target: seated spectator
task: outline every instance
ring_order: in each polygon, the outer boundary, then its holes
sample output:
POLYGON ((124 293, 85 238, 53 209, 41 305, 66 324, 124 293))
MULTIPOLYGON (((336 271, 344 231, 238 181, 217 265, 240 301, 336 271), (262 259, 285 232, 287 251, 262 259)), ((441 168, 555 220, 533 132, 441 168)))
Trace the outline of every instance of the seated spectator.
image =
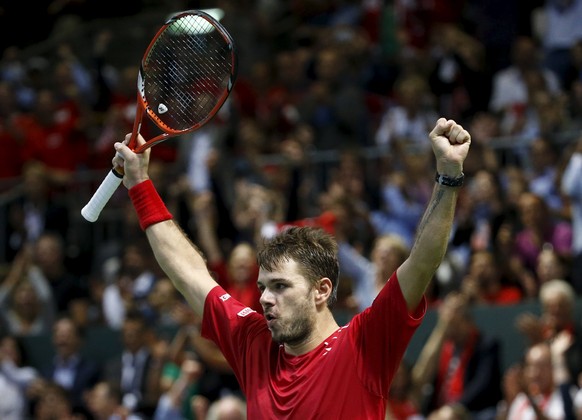
MULTIPOLYGON (((525 192, 520 195, 518 206, 518 214, 522 227, 515 235, 513 247, 513 270, 517 272, 523 269, 534 274, 539 255, 544 248, 551 246, 560 257, 568 258, 571 256, 572 236, 572 228, 569 222, 554 219, 550 214, 548 206, 542 198, 529 192, 525 192)), ((527 294, 535 293, 532 297, 537 295, 537 290, 528 290, 527 294)))
POLYGON ((146 320, 140 312, 135 310, 128 313, 123 322, 121 334, 123 349, 121 354, 107 361, 104 368, 104 379, 115 386, 120 387, 122 395, 122 404, 131 413, 152 416, 160 396, 160 378, 164 361, 164 357, 153 352, 148 343, 152 333, 146 320))
POLYGON ((580 327, 575 320, 574 313, 576 295, 571 285, 562 279, 554 279, 542 285, 540 292, 540 300, 542 311, 541 316, 538 317, 530 313, 522 313, 516 320, 516 326, 518 330, 526 339, 529 346, 544 342, 550 342, 562 332, 568 332, 572 337, 572 343, 565 353, 566 362, 572 378, 577 378, 582 371, 582 343, 580 327))
POLYGON ((38 372, 32 367, 26 366, 22 347, 15 337, 8 335, 0 338, 0 396, 0 417, 4 420, 18 420, 30 417, 27 392, 30 386, 39 376, 38 372))
POLYGON ((342 233, 338 231, 336 235, 338 239, 339 251, 338 251, 340 270, 353 281, 353 294, 361 312, 370 306, 378 293, 398 267, 408 257, 409 249, 401 237, 391 234, 383 235, 376 238, 369 259, 355 249, 343 239, 342 233))
POLYGON ((388 107, 381 120, 375 135, 375 143, 389 152, 394 152, 396 148, 396 141, 406 138, 412 140, 416 149, 425 149, 430 148, 426 135, 431 129, 432 123, 436 118, 436 110, 433 103, 428 80, 424 77, 417 74, 405 74, 396 81, 394 88, 396 103, 388 107))
POLYGON ((246 403, 239 397, 231 395, 227 395, 222 397, 210 405, 206 416, 206 420, 222 420, 226 419, 233 420, 246 420, 246 403))
POLYGON ((216 232, 213 209, 213 196, 208 193, 202 193, 195 198, 195 218, 200 246, 205 254, 210 271, 214 273, 217 282, 235 299, 262 314, 262 307, 259 302, 260 294, 255 282, 258 272, 255 251, 250 243, 242 242, 234 245, 226 256, 216 232))
POLYGON ((544 83, 550 93, 555 94, 559 93, 561 89, 559 80, 555 73, 547 69, 542 68, 539 53, 539 47, 533 39, 529 37, 522 36, 514 39, 511 52, 511 65, 493 73, 491 97, 488 110, 503 116, 504 133, 509 133, 511 129, 509 120, 513 120, 517 118, 523 118, 523 114, 529 101, 528 74, 535 71, 541 72, 544 83))
POLYGON ((390 389, 387 407, 386 420, 408 420, 421 419, 420 410, 418 406, 418 402, 413 394, 411 372, 411 368, 407 362, 403 359, 393 379, 390 389))
POLYGON ((128 310, 147 311, 147 296, 152 290, 158 277, 155 261, 147 244, 142 241, 138 241, 128 245, 124 248, 118 261, 120 265, 117 273, 115 282, 107 285, 104 290, 102 304, 104 317, 108 326, 114 329, 121 329, 128 310))
POLYGON ((522 299, 522 292, 518 287, 508 284, 508 280, 504 278, 501 268, 492 251, 484 251, 474 252, 470 259, 468 273, 462 280, 461 289, 464 295, 468 298, 470 303, 479 304, 505 305, 519 303, 522 299))
POLYGON ((55 311, 50 288, 42 278, 28 278, 27 271, 30 264, 31 254, 30 248, 24 247, 17 256, 13 262, 6 278, 0 286, 0 305, 3 309, 0 314, 9 333, 16 336, 22 336, 49 333, 55 316, 55 311))
MULTIPOLYGON (((561 191, 564 195, 569 200, 573 233, 572 254, 572 264, 571 277, 572 283, 577 293, 582 295, 582 182, 579 181, 582 179, 582 137, 578 137, 572 147, 572 153, 564 155, 568 160, 561 179, 561 191)), ((582 84, 579 85, 579 93, 582 98, 582 84)), ((579 45, 582 54, 582 40, 579 45)))
POLYGON ((6 228, 6 246, 8 259, 13 258, 18 251, 28 244, 36 241, 44 232, 51 232, 58 233, 62 237, 66 237, 70 224, 68 210, 65 203, 55 192, 55 187, 50 181, 46 167, 42 163, 28 161, 22 168, 22 195, 7 205, 7 214, 9 215, 6 228))
POLYGON ((425 411, 429 413, 441 407, 451 404, 460 404, 476 418, 490 418, 495 412, 497 403, 501 399, 500 384, 501 377, 500 354, 500 343, 497 338, 484 334, 475 323, 470 313, 466 297, 451 291, 439 308, 438 321, 413 368, 412 374, 414 387, 421 395, 425 411), (429 393, 424 393, 430 389, 429 393))
POLYGON ((60 386, 68 392, 70 401, 74 409, 78 411, 84 406, 84 393, 90 389, 97 383, 100 378, 100 367, 93 361, 88 359, 81 354, 83 342, 82 332, 77 327, 71 318, 63 317, 56 321, 53 327, 52 341, 55 352, 55 357, 43 372, 43 376, 49 381, 60 386))
POLYGON ((197 380, 201 377, 203 370, 202 364, 196 360, 192 359, 187 359, 182 362, 179 376, 172 384, 168 390, 161 396, 154 414, 154 420, 182 420, 184 417, 184 403, 190 405, 190 399, 193 395, 188 391, 197 380))
POLYGON ((142 420, 143 418, 128 412, 126 408, 121 405, 121 396, 120 389, 106 382, 97 382, 86 395, 86 403, 88 411, 94 420, 142 420))
POLYGON ((144 309, 144 313, 147 319, 153 324, 160 327, 174 327, 179 325, 175 315, 176 307, 183 302, 181 295, 168 278, 163 277, 157 280, 147 298, 147 304, 144 309))
POLYGON ((559 149, 548 138, 542 137, 538 137, 531 143, 529 152, 530 168, 526 172, 530 192, 542 198, 547 205, 553 217, 559 217, 563 212, 563 204, 558 180, 559 170, 559 149))
POLYGON ((547 343, 539 343, 528 348, 525 355, 522 390, 514 399, 509 408, 507 420, 530 420, 544 418, 556 419, 561 418, 567 418, 567 414, 572 413, 572 402, 574 395, 574 390, 568 387, 564 395, 555 379, 551 346, 547 343))
POLYGON ((78 413, 75 412, 72 405, 67 392, 64 388, 56 384, 50 382, 43 385, 42 391, 38 393, 38 398, 35 403, 34 408, 34 420, 52 420, 56 419, 63 420, 74 420, 78 418, 78 413))
POLYGON ((518 362, 509 366, 503 373, 501 386, 502 390, 502 398, 497 405, 495 418, 501 420, 507 419, 508 410, 514 400, 521 391, 523 382, 522 378, 523 372, 523 368, 522 363, 518 362))
POLYGON ((390 233, 399 235, 404 238, 408 246, 412 246, 416 228, 423 214, 425 206, 429 199, 433 190, 434 175, 431 171, 427 171, 431 164, 430 156, 430 148, 409 145, 406 139, 397 144, 397 155, 401 164, 395 170, 385 176, 380 188, 381 198, 380 209, 371 213, 371 222, 378 234, 386 234, 390 233))
POLYGON ((569 282, 570 274, 570 266, 568 261, 551 248, 545 248, 540 253, 538 257, 535 273, 534 273, 538 283, 541 287, 548 282, 555 279, 563 279, 569 282))
POLYGON ((65 243, 62 237, 57 234, 48 232, 42 234, 33 245, 32 263, 29 269, 29 277, 39 277, 50 286, 52 296, 56 305, 57 314, 63 315, 69 314, 69 308, 78 301, 84 301, 88 300, 89 295, 86 287, 79 277, 71 273, 66 264, 65 243))

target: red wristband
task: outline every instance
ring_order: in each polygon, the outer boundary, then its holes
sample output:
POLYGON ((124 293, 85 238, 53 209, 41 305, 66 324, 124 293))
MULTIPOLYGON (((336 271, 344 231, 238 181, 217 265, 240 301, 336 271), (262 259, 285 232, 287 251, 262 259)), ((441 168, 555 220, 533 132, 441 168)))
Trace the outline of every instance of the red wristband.
POLYGON ((141 229, 144 230, 153 224, 172 219, 173 218, 171 214, 167 209, 164 203, 155 188, 151 180, 146 180, 129 189, 128 193, 136 211, 141 229))

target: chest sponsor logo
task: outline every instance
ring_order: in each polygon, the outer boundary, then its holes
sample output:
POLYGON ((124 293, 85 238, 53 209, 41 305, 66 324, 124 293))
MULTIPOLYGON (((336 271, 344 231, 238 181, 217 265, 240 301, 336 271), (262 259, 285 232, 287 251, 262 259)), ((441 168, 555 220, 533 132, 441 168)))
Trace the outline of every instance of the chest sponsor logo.
POLYGON ((246 307, 237 313, 238 316, 241 317, 245 317, 250 314, 256 311, 248 307, 246 307))
POLYGON ((227 293, 220 296, 220 300, 224 302, 228 300, 231 296, 227 293))

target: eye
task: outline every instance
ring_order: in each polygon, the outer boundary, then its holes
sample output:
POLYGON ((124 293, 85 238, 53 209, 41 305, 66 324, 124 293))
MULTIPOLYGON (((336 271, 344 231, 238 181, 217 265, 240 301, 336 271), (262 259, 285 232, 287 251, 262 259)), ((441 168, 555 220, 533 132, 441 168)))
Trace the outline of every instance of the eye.
POLYGON ((286 286, 288 285, 281 283, 276 283, 274 287, 277 290, 283 290, 288 287, 286 286))
POLYGON ((259 293, 263 293, 265 289, 265 286, 261 285, 259 285, 258 288, 258 290, 261 292, 259 293))

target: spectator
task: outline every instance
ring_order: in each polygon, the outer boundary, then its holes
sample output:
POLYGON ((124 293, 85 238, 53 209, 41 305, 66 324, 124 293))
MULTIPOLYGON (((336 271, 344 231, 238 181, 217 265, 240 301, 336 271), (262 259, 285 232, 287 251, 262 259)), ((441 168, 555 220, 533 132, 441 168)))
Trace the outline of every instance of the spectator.
POLYGON ((86 395, 86 403, 89 412, 94 420, 143 420, 143 418, 134 414, 128 413, 127 409, 121 405, 121 395, 119 389, 110 383, 102 381, 94 385, 86 395))
POLYGON ((5 280, 0 286, 0 305, 3 309, 0 313, 9 333, 18 336, 23 336, 47 333, 51 330, 55 315, 55 308, 49 285, 41 278, 28 278, 28 269, 30 265, 31 253, 30 247, 24 247, 16 257, 5 280))
POLYGON ((7 81, 0 81, 0 143, 11 153, 3 153, 0 159, 0 179, 13 179, 21 175, 24 164, 22 145, 22 141, 17 132, 13 128, 13 121, 18 113, 15 94, 13 87, 7 81))
POLYGON ((571 278, 573 286, 578 294, 582 294, 582 181, 582 137, 579 137, 574 145, 572 153, 568 158, 567 164, 562 177, 561 186, 561 190, 568 198, 570 202, 571 216, 571 220, 573 232, 572 245, 572 263, 571 278))
POLYGON ((153 352, 148 343, 152 333, 143 315, 139 312, 130 311, 124 319, 121 332, 123 348, 121 355, 115 357, 106 362, 104 369, 104 379, 114 385, 120 387, 122 395, 122 404, 129 412, 148 416, 152 416, 160 396, 160 377, 164 361, 164 356, 153 352))
MULTIPOLYGON (((554 378, 551 349, 549 343, 541 343, 533 345, 526 350, 523 375, 523 386, 522 390, 515 398, 509 408, 507 420, 525 420, 543 418, 566 418, 567 413, 572 411, 572 407, 565 406, 565 401, 559 387, 554 378)), ((568 390, 571 395, 570 404, 574 393, 568 390)))
POLYGON ((522 381, 523 369, 522 362, 516 362, 508 367, 503 373, 501 385, 502 391, 502 399, 498 402, 496 410, 496 420, 506 420, 509 408, 522 389, 523 379, 522 381))
POLYGON ((582 2, 578 0, 569 0, 564 2, 558 1, 548 1, 544 2, 543 11, 544 17, 546 22, 543 29, 539 35, 543 43, 544 53, 544 62, 545 66, 553 71, 558 77, 561 83, 564 84, 571 57, 569 53, 575 42, 582 38, 582 30, 580 27, 579 22, 582 17, 582 2))
POLYGON ((315 132, 315 146, 317 150, 343 149, 350 146, 366 144, 368 126, 365 99, 363 92, 358 85, 358 80, 349 73, 348 50, 344 45, 328 45, 315 52, 313 69, 314 73, 314 78, 307 92, 297 105, 300 121, 311 125, 315 132))
POLYGON ((165 393, 161 396, 154 414, 154 420, 179 420, 183 419, 183 408, 185 400, 188 404, 191 395, 188 391, 195 382, 201 377, 203 369, 202 365, 197 360, 187 359, 182 362, 179 376, 165 393))
POLYGON ((489 110, 495 113, 503 115, 506 122, 509 115, 523 115, 526 105, 530 100, 528 93, 527 78, 529 73, 533 71, 541 71, 544 83, 551 94, 556 94, 560 92, 561 88, 559 80, 555 73, 547 69, 541 67, 539 47, 531 37, 521 36, 514 39, 512 47, 510 66, 497 71, 493 74, 492 85, 492 93, 489 105, 489 110))
POLYGON ((161 327, 176 327, 178 324, 175 314, 176 307, 183 302, 180 294, 174 287, 168 278, 163 277, 157 280, 147 298, 147 304, 144 312, 146 317, 151 323, 161 327))
POLYGON ((425 149, 430 147, 425 133, 429 131, 432 124, 436 117, 436 111, 433 106, 428 81, 420 75, 403 75, 396 83, 394 87, 395 104, 390 104, 383 116, 375 135, 375 143, 388 152, 394 152, 396 143, 402 139, 411 139, 416 149, 425 149))
POLYGON ((79 167, 79 163, 87 161, 87 140, 77 127, 78 117, 75 110, 59 102, 54 92, 48 89, 39 90, 35 103, 33 113, 22 117, 17 123, 18 129, 23 131, 24 139, 25 160, 40 162, 46 166, 49 179, 57 185, 66 185, 70 182, 71 176, 79 167))
POLYGON ((457 220, 457 226, 453 242, 456 248, 463 248, 467 251, 476 252, 490 250, 494 247, 494 239, 501 222, 506 215, 506 208, 497 174, 486 170, 478 170, 472 177, 461 201, 462 205, 457 220))
MULTIPOLYGON (((561 257, 567 258, 571 256, 572 230, 570 223, 553 218, 545 201, 539 196, 529 192, 523 192, 519 199, 518 215, 523 227, 515 235, 513 254, 516 263, 532 274, 535 270, 539 255, 543 248, 551 246, 561 257)), ((535 284, 533 290, 526 290, 527 296, 536 296, 539 285, 535 284)), ((519 272, 519 267, 514 269, 519 272)))
POLYGON ((563 213, 563 204, 559 184, 558 160, 559 156, 555 146, 546 137, 538 137, 531 143, 529 152, 531 167, 526 173, 528 180, 530 192, 539 196, 545 201, 554 216, 557 217, 563 213))
POLYGON ((401 237, 394 235, 382 235, 377 237, 374 243, 369 259, 343 240, 342 234, 338 232, 339 258, 340 270, 352 279, 353 283, 353 293, 360 312, 370 306, 376 296, 385 284, 391 273, 405 260, 409 253, 409 249, 401 237))
POLYGON ((551 248, 546 248, 541 251, 538 257, 535 274, 537 280, 541 288, 546 283, 555 279, 564 279, 570 283, 570 275, 571 273, 569 261, 563 257, 559 255, 556 251, 551 248))
POLYGON ((29 414, 28 393, 31 384, 38 379, 39 375, 35 369, 26 365, 23 347, 15 337, 7 335, 0 338, 0 396, 0 417, 4 420, 17 420, 28 418, 29 414))
POLYGON ((574 316, 574 308, 576 296, 572 286, 562 279, 555 279, 543 284, 540 290, 540 299, 542 310, 541 316, 537 317, 530 313, 522 313, 516 320, 516 327, 525 338, 530 346, 543 342, 550 342, 562 332, 566 332, 572 335, 572 344, 565 352, 566 363, 569 370, 571 378, 577 378, 582 371, 582 344, 580 327, 576 322, 574 316))
POLYGON ((493 252, 484 250, 473 253, 470 260, 469 267, 467 275, 463 279, 461 285, 461 289, 463 293, 472 304, 501 305, 516 304, 521 302, 523 296, 521 290, 516 286, 509 284, 509 280, 505 278, 502 269, 493 252))
POLYGON ((63 317, 56 321, 53 327, 53 334, 52 338, 53 346, 56 354, 53 360, 43 373, 43 375, 48 381, 58 385, 67 391, 72 407, 78 412, 84 405, 84 393, 93 387, 99 381, 101 372, 100 367, 94 361, 90 360, 81 354, 83 342, 82 333, 71 318, 63 317))
POLYGON ((380 234, 397 234, 405 240, 408 246, 411 246, 414 239, 414 231, 423 213, 424 208, 430 197, 434 181, 432 172, 426 170, 431 164, 431 150, 417 145, 408 144, 408 139, 400 139, 396 146, 397 150, 396 156, 400 158, 400 166, 395 167, 393 171, 384 175, 383 181, 380 187, 380 209, 371 212, 371 222, 376 231, 380 234))
POLYGON ((89 296, 88 291, 79 277, 71 273, 66 264, 65 243, 62 237, 54 233, 47 232, 42 234, 35 243, 33 247, 33 253, 32 264, 29 269, 28 275, 32 278, 39 277, 50 286, 51 292, 56 308, 58 314, 68 314, 71 307, 79 301, 88 300, 89 296))
POLYGON ((241 398, 231 395, 229 396, 225 396, 216 401, 209 406, 207 415, 204 420, 246 420, 247 416, 246 411, 246 404, 241 398))
POLYGON ((128 311, 136 309, 145 313, 147 309, 147 296, 152 290, 158 278, 158 274, 155 270, 155 263, 149 249, 140 239, 135 242, 127 245, 122 251, 119 260, 120 265, 117 273, 115 282, 106 286, 103 295, 103 313, 108 326, 114 329, 121 328, 128 311))
POLYGON ((235 245, 225 258, 224 253, 216 233, 214 223, 213 202, 211 193, 204 193, 195 198, 195 218, 200 245, 207 259, 209 268, 214 274, 218 283, 232 296, 241 301, 244 305, 252 308, 262 314, 262 308, 259 302, 260 293, 254 282, 258 273, 255 251, 251 244, 244 242, 235 245))
POLYGON ((493 419, 497 403, 501 399, 500 384, 501 377, 500 354, 500 343, 498 339, 482 332, 472 318, 465 296, 450 292, 439 309, 437 324, 423 348, 413 369, 412 376, 415 389, 420 392, 425 412, 430 412, 449 404, 460 404, 476 418, 493 419), (428 394, 423 393, 428 389, 433 390, 428 394))
POLYGON ((34 420, 52 420, 56 419, 63 420, 74 420, 78 418, 78 414, 74 410, 66 390, 59 385, 49 382, 44 385, 34 406, 34 420))
POLYGON ((431 89, 437 99, 440 114, 448 115, 454 119, 462 120, 473 115, 477 112, 486 111, 488 106, 490 87, 490 79, 486 73, 485 52, 483 44, 467 33, 462 31, 455 23, 447 23, 433 27, 432 34, 432 51, 434 55, 432 62, 435 66, 431 69, 430 80, 431 89))
POLYGON ((387 407, 386 420, 419 420, 422 418, 416 397, 413 392, 411 372, 411 366, 403 359, 395 375, 390 388, 387 407))
POLYGON ((67 207, 55 193, 54 186, 51 182, 46 168, 42 163, 28 161, 22 168, 22 182, 23 194, 17 199, 8 204, 7 209, 8 219, 6 237, 7 259, 11 260, 19 249, 26 244, 33 243, 44 233, 57 233, 66 239, 69 227, 69 217, 67 207))

